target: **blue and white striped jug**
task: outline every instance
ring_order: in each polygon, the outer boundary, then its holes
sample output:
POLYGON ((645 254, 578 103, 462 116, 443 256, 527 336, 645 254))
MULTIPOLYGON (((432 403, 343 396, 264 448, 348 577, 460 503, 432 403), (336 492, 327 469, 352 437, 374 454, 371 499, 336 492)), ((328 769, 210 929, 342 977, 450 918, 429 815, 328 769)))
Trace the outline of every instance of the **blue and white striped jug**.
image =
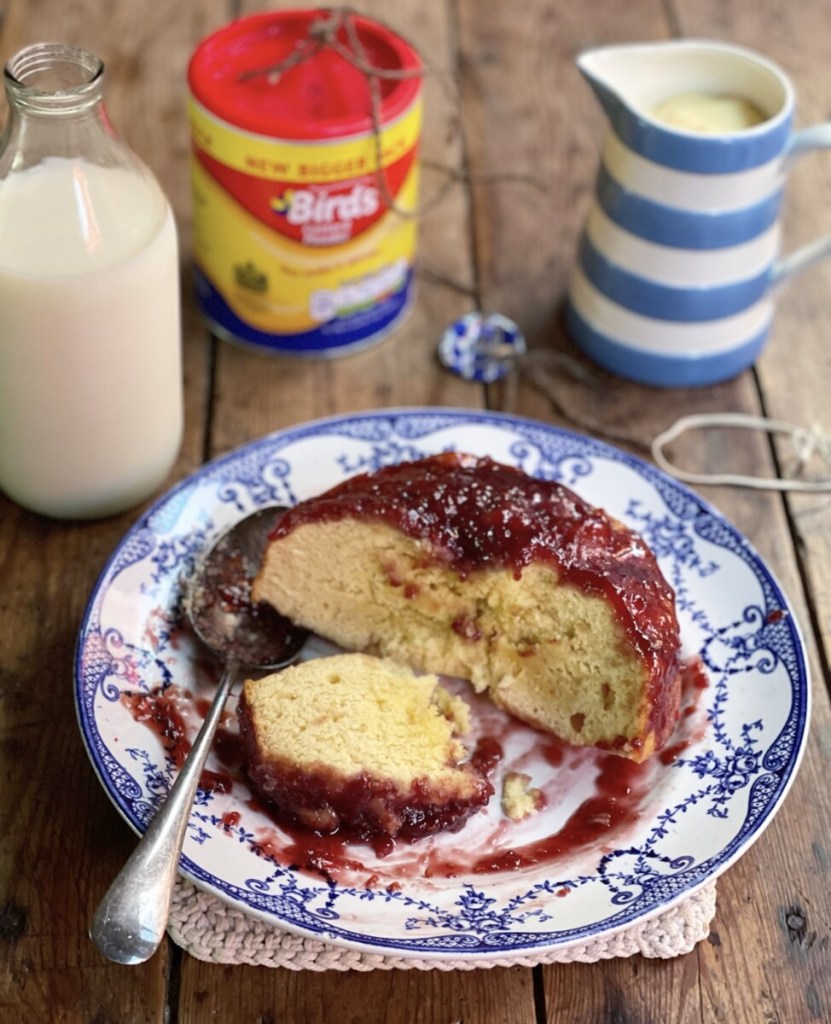
POLYGON ((595 190, 568 290, 567 321, 573 339, 595 362, 621 376, 658 387, 703 386, 731 378, 753 363, 770 335, 776 286, 831 250, 829 235, 780 260, 780 204, 791 159, 813 149, 831 147, 831 123, 793 133, 794 91, 788 76, 767 59, 737 46, 707 41, 682 41, 597 48, 579 55, 578 68, 592 86, 609 119, 595 190))

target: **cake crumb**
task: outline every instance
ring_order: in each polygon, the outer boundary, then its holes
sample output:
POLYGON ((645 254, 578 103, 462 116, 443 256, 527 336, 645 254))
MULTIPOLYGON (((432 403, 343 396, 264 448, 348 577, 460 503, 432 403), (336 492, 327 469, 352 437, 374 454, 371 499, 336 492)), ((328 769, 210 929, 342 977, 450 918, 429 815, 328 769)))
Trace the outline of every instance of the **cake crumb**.
POLYGON ((461 735, 467 735, 471 729, 471 713, 469 705, 460 696, 454 695, 442 687, 436 687, 433 693, 432 699, 441 714, 453 724, 455 732, 461 735))
POLYGON ((530 786, 531 780, 529 775, 518 772, 508 772, 504 777, 502 789, 501 802, 503 813, 511 820, 516 822, 521 821, 540 810, 542 806, 542 795, 541 791, 530 786))

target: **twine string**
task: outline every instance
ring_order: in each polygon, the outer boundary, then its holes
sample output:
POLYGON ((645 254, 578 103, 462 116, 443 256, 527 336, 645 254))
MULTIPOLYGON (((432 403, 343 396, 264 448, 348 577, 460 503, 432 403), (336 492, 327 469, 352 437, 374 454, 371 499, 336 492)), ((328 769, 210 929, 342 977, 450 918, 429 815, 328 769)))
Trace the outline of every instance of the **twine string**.
POLYGON ((411 69, 392 69, 380 67, 372 63, 359 34, 355 20, 356 12, 350 7, 328 8, 322 16, 311 21, 305 37, 297 42, 295 48, 286 58, 275 64, 243 72, 240 76, 240 81, 266 76, 271 84, 276 84, 285 72, 315 57, 324 49, 329 48, 364 75, 369 90, 370 102, 370 117, 375 159, 375 176, 385 207, 405 219, 415 219, 440 202, 459 177, 449 171, 447 179, 431 198, 414 209, 407 208, 398 203, 390 188, 383 165, 383 140, 381 80, 401 81, 437 73, 424 65, 411 69), (346 36, 346 43, 341 41, 341 35, 346 36))
POLYGON ((811 480, 788 478, 765 478, 729 473, 692 473, 676 467, 664 453, 664 448, 683 434, 692 430, 723 427, 762 431, 769 434, 782 434, 789 438, 792 452, 795 457, 797 473, 801 472, 814 457, 818 457, 827 465, 831 465, 831 437, 817 426, 809 428, 798 427, 781 421, 738 413, 694 414, 681 417, 652 441, 651 451, 656 464, 679 480, 692 484, 726 485, 754 489, 788 492, 817 493, 831 492, 831 479, 811 480))
MULTIPOLYGON (((306 36, 296 43, 295 51, 278 63, 240 73, 240 78, 244 80, 265 75, 269 76, 276 82, 284 71, 311 58, 324 48, 329 47, 369 78, 399 80, 421 77, 425 74, 424 68, 406 69, 394 69, 384 68, 371 64, 357 31, 355 20, 357 13, 353 8, 345 6, 336 8, 328 8, 321 17, 315 19, 310 23, 306 36), (349 45, 345 46, 339 38, 342 29, 346 35, 349 45)), ((391 27, 375 19, 377 23, 394 32, 391 27)))
POLYGON ((600 396, 604 387, 603 379, 591 368, 565 353, 541 349, 531 349, 525 354, 517 356, 506 353, 505 358, 514 371, 504 378, 510 401, 519 376, 547 399, 556 413, 578 429, 613 443, 622 443, 651 456, 660 468, 674 478, 693 485, 725 486, 790 493, 831 493, 831 479, 806 479, 802 477, 811 461, 818 460, 831 468, 831 435, 817 425, 807 428, 768 418, 733 412, 689 414, 681 417, 647 443, 634 433, 586 415, 584 404, 580 404, 579 416, 569 406, 568 398, 576 388, 600 396), (711 428, 741 429, 786 437, 792 462, 787 477, 756 477, 745 474, 714 472, 691 472, 676 466, 665 450, 684 433, 711 428))
MULTIPOLYGON (((454 76, 430 66, 421 57, 421 67, 410 69, 390 69, 377 66, 372 63, 362 42, 355 22, 356 12, 350 7, 330 8, 310 23, 305 37, 297 42, 294 51, 280 62, 241 73, 239 77, 242 81, 265 76, 271 84, 276 84, 285 72, 313 58, 325 48, 331 49, 365 76, 369 88, 370 108, 369 112, 375 159, 375 178, 383 201, 388 209, 405 219, 419 219, 440 204, 457 184, 488 184, 504 182, 531 187, 544 194, 549 193, 547 184, 527 174, 509 171, 474 174, 423 160, 422 165, 443 176, 444 180, 430 197, 421 201, 412 209, 401 206, 390 189, 383 166, 381 81, 387 80, 398 81, 430 77, 442 85, 457 110, 461 106, 454 76), (340 39, 342 33, 346 38, 346 44, 340 39)), ((457 282, 445 282, 458 291, 465 291, 457 282)), ((374 19, 391 32, 396 31, 378 19, 374 19)))

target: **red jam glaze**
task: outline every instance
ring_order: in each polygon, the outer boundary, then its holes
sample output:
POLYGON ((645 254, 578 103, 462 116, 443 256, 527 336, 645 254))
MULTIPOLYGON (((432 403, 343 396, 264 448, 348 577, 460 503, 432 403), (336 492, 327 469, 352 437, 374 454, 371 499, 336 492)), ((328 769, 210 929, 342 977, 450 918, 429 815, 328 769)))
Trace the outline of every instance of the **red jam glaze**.
MULTIPOLYGON (((651 773, 648 767, 610 754, 602 757, 599 763, 600 771, 595 782, 595 793, 581 804, 557 833, 517 848, 479 857, 471 867, 475 874, 518 869, 550 861, 611 838, 617 830, 630 826, 638 820, 642 801, 649 788, 651 773)), ((456 874, 452 864, 444 863, 442 873, 448 876, 456 874)))
MULTIPOLYGON (((511 849, 465 857, 464 861, 456 859, 452 850, 444 851, 439 847, 428 849, 419 865, 418 874, 428 878, 448 878, 517 870, 549 862, 574 854, 596 843, 611 843, 619 830, 635 823, 640 817, 643 803, 654 780, 648 764, 638 764, 612 754, 600 755, 594 794, 577 808, 558 832, 511 849)), ((268 810, 275 823, 289 838, 264 851, 278 863, 293 866, 335 879, 345 870, 360 869, 363 865, 354 859, 352 843, 368 839, 377 857, 382 858, 389 855, 403 835, 393 840, 375 835, 364 836, 351 829, 324 834, 309 829, 270 806, 268 810)), ((258 804, 257 810, 267 810, 258 804)))
POLYGON ((491 774, 503 757, 503 749, 498 740, 486 736, 479 739, 470 757, 470 763, 477 771, 486 776, 491 774))
MULTIPOLYGON (((683 663, 681 673, 681 691, 679 723, 683 723, 685 719, 690 719, 698 710, 701 695, 710 685, 701 657, 695 657, 683 663)), ((680 758, 693 743, 701 739, 701 735, 691 732, 679 737, 673 737, 677 741, 667 745, 657 755, 663 765, 670 765, 680 758)))
MULTIPOLYGON (((479 570, 506 568, 518 579, 527 565, 537 562, 550 564, 561 578, 589 594, 601 596, 611 602, 619 622, 646 666, 649 680, 650 728, 659 747, 672 730, 677 712, 677 687, 673 685, 680 666, 680 638, 673 591, 659 569, 656 558, 641 537, 558 482, 537 480, 515 467, 470 455, 446 453, 358 475, 282 514, 270 536, 277 540, 301 525, 350 518, 382 522, 429 546, 435 564, 453 569, 462 579, 479 570)), ((464 636, 464 622, 457 629, 464 636)))
POLYGON ((388 780, 377 779, 366 773, 335 781, 330 773, 293 769, 286 765, 272 762, 253 766, 249 770, 249 778, 256 791, 285 814, 311 829, 322 809, 327 817, 327 825, 316 830, 318 834, 333 833, 349 836, 353 841, 385 838, 414 841, 439 832, 458 830, 470 816, 486 804, 493 791, 492 786, 483 778, 468 797, 444 799, 430 780, 417 779, 405 790, 388 780))
MULTIPOLYGON (((593 847, 603 847, 619 842, 626 829, 639 821, 648 806, 656 781, 656 774, 702 736, 707 724, 701 713, 701 699, 709 684, 701 658, 695 657, 684 663, 681 675, 683 716, 670 748, 672 758, 659 757, 639 764, 611 753, 595 752, 596 777, 591 795, 574 810, 558 831, 528 843, 488 853, 465 849, 463 858, 458 855, 461 848, 429 847, 417 868, 417 875, 432 878, 449 878, 516 870, 554 862, 593 847), (694 711, 703 720, 692 732, 686 722, 694 711)), ((355 837, 348 832, 323 835, 309 830, 280 814, 257 803, 258 810, 269 814, 274 822, 289 838, 285 845, 276 843, 267 851, 278 863, 294 865, 335 880, 342 871, 356 869, 352 844, 355 837)), ((483 736, 471 758, 479 758, 483 770, 491 771, 502 758, 502 745, 495 739, 483 736)), ((538 753, 552 766, 561 766, 569 748, 563 741, 545 737, 538 753)), ((384 844, 377 839, 372 843, 376 857, 388 856, 395 849, 395 841, 384 844)), ((508 729, 523 727, 509 719, 508 729)), ((562 889, 556 895, 568 896, 569 889, 562 889)))

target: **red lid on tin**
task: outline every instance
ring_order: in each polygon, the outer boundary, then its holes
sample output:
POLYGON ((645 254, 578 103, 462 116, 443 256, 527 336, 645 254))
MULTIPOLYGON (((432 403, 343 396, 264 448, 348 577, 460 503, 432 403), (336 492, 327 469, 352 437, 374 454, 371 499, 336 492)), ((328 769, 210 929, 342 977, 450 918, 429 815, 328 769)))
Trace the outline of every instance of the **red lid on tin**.
MULTIPOLYGON (((236 20, 200 42, 189 63, 188 80, 192 96, 209 111, 232 125, 261 135, 300 140, 348 136, 367 132, 372 128, 370 87, 364 73, 331 47, 323 45, 316 53, 283 71, 277 80, 267 73, 247 77, 247 73, 267 69, 288 59, 309 37, 309 29, 314 21, 331 17, 332 11, 310 9, 267 12, 236 20)), ((369 65, 387 70, 420 70, 422 64, 415 50, 386 26, 356 14, 351 16, 369 65)), ((390 122, 407 109, 422 86, 419 75, 401 80, 379 79, 382 125, 390 122)), ((336 38, 349 49, 347 33, 341 28, 336 38)))

